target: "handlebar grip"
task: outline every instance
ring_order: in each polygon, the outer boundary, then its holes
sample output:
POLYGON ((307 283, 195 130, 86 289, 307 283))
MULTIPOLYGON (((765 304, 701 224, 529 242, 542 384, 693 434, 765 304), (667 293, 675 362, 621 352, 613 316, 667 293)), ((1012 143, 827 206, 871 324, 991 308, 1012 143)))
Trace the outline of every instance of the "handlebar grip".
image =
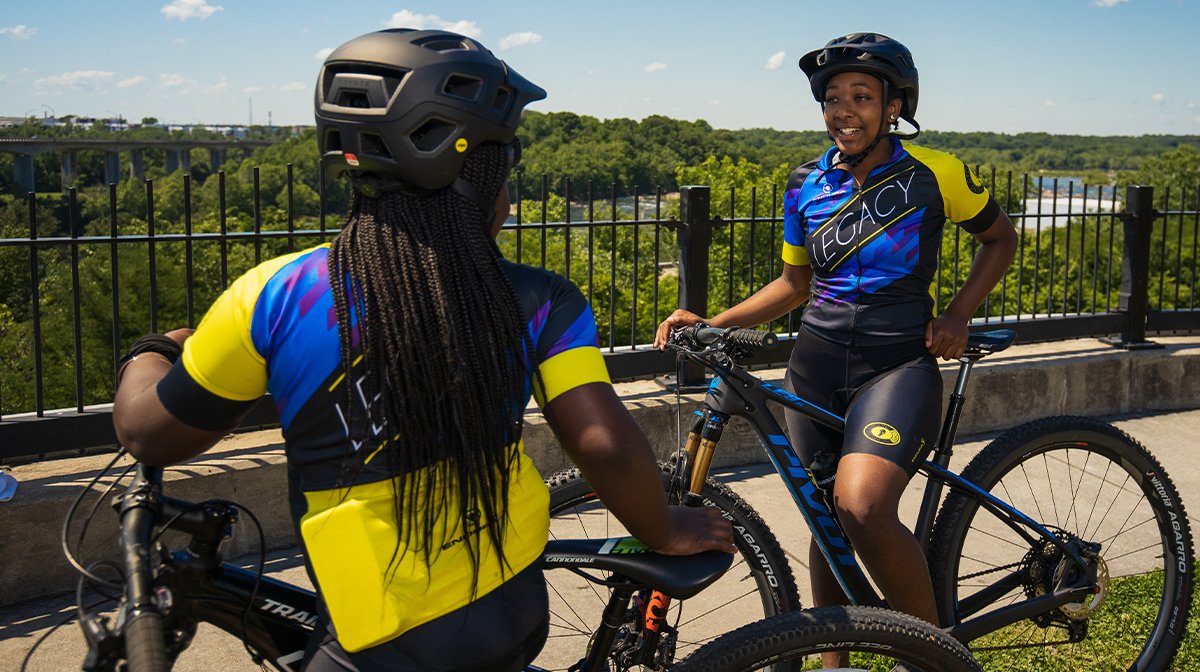
POLYGON ((167 668, 163 620, 161 614, 153 611, 144 611, 135 615, 126 625, 124 631, 125 653, 128 672, 166 672, 167 668))
POLYGON ((736 344, 747 347, 762 348, 773 346, 779 339, 775 333, 768 331, 761 331, 746 329, 737 329, 728 336, 728 340, 736 344))

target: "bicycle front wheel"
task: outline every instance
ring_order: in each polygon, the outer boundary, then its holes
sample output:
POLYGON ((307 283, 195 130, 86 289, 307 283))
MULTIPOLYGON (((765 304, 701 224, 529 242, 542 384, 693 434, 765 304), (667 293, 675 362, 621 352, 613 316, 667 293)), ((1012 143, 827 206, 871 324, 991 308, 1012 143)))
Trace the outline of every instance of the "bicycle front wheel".
POLYGON ((820 669, 821 654, 842 650, 850 654, 850 667, 841 669, 886 672, 894 669, 935 670, 942 672, 969 672, 981 670, 966 648, 944 632, 921 620, 901 613, 870 607, 824 607, 775 616, 728 633, 698 650, 674 668, 675 672, 750 672, 789 663, 800 669, 820 669))
MULTIPOLYGON (((1066 670, 1167 670, 1183 636, 1192 597, 1194 567, 1190 526, 1176 489, 1158 461, 1139 443, 1109 424, 1085 417, 1054 417, 1027 423, 999 437, 969 463, 962 476, 1035 519, 1060 539, 1079 550, 1096 574, 1096 594, 1006 627, 967 643, 985 668, 1003 661, 1011 669, 1066 670)), ((1079 571, 1053 543, 1040 539, 1031 544, 984 507, 976 497, 953 491, 940 510, 931 540, 931 567, 944 623, 952 623, 1051 592, 1079 571), (1007 576, 1007 594, 996 591, 974 606, 970 598, 1007 576)))
MULTIPOLYGON (((736 627, 772 615, 799 610, 800 603, 793 573, 774 535, 760 517, 741 497, 710 477, 702 493, 705 505, 718 507, 732 523, 738 553, 733 565, 718 581, 690 600, 672 602, 665 622, 667 626, 655 654, 658 665, 680 659, 703 644, 736 627)), ((565 669, 581 659, 603 614, 610 591, 567 571, 547 572, 551 616, 549 639, 536 664, 549 669, 565 669)), ((608 538, 628 535, 625 529, 597 498, 593 490, 577 469, 569 469, 550 476, 551 539, 608 538)), ((614 651, 610 654, 613 670, 637 669, 629 662, 631 649, 640 641, 639 605, 635 604, 627 615, 614 651)), ((662 462, 664 488, 669 489, 673 466, 662 462)))

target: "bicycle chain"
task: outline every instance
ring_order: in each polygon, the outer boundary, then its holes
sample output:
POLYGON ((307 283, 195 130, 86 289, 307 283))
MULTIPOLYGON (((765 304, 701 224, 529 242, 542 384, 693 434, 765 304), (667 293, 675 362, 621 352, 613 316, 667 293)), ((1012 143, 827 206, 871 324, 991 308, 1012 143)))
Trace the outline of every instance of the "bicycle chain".
POLYGON ((970 574, 964 575, 959 577, 959 581, 974 578, 988 574, 1020 567, 1025 564, 1023 560, 1006 565, 998 566, 993 568, 970 574))

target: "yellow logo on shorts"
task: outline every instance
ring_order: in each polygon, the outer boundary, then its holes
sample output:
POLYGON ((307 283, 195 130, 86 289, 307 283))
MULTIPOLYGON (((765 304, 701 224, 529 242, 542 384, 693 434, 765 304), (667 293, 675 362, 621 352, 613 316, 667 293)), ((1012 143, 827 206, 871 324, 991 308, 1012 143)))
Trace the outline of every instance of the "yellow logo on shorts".
POLYGON ((467 151, 468 147, 468 141, 464 138, 459 138, 455 144, 455 148, 458 153, 463 153, 467 151))
POLYGON ((882 445, 891 446, 899 445, 901 438, 899 432, 889 424, 881 422, 873 422, 866 426, 863 431, 864 435, 871 440, 882 445))

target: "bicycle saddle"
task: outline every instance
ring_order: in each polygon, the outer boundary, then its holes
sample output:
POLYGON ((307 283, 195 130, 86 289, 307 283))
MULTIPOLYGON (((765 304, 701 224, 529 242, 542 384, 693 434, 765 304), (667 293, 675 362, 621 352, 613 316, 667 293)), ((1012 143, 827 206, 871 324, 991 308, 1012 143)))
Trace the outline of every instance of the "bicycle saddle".
POLYGON ((1016 336, 1016 332, 1012 330, 1002 329, 985 332, 973 333, 969 335, 966 352, 969 354, 984 355, 1002 351, 1012 345, 1016 336))
POLYGON ((718 579, 732 565, 733 555, 717 551, 708 551, 688 556, 668 556, 654 553, 631 537, 620 538, 585 540, 550 540, 543 555, 545 568, 593 569, 613 572, 661 592, 674 599, 689 599, 718 579))

